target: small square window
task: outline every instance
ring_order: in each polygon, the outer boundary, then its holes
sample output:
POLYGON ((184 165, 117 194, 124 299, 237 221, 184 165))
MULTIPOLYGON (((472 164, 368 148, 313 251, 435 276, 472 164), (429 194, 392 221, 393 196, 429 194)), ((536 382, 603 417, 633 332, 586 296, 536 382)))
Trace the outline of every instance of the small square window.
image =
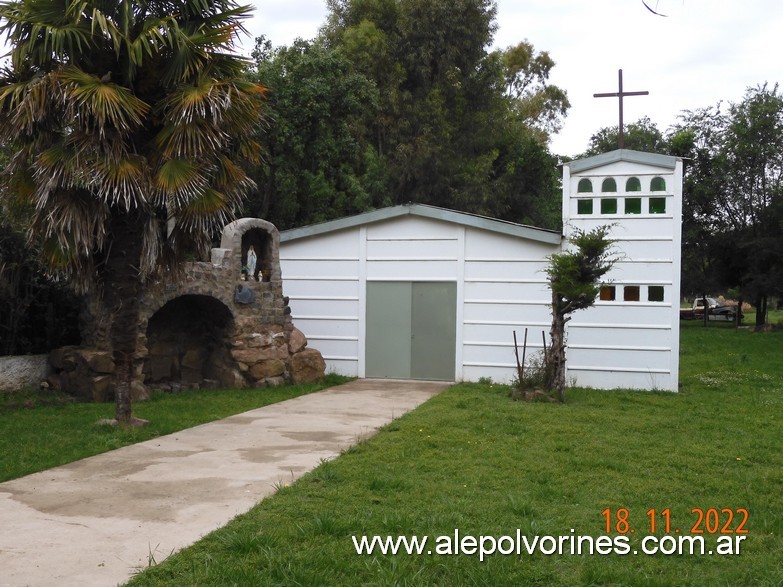
POLYGON ((655 302, 664 302, 664 286, 648 286, 648 301, 655 302))
POLYGON ((607 198, 601 200, 601 214, 617 214, 617 198, 607 198))
POLYGON ((624 301, 640 301, 640 286, 624 286, 624 301))
POLYGON ((577 199, 577 213, 580 215, 588 215, 593 213, 593 199, 577 199))
POLYGON ((625 214, 641 214, 641 198, 624 198, 624 208, 625 214))
POLYGON ((649 214, 664 214, 666 211, 666 198, 657 197, 649 198, 649 214))
POLYGON ((616 290, 615 286, 602 286, 600 289, 599 299, 602 301, 614 301, 616 298, 616 290))

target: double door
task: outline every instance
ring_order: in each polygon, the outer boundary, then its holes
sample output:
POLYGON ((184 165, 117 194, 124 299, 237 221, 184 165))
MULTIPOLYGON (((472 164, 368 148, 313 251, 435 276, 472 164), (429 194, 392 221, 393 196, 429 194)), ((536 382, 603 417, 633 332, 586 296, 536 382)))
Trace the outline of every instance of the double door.
POLYGON ((456 282, 374 282, 367 282, 366 336, 365 373, 367 377, 453 381, 455 376, 456 338, 456 282))

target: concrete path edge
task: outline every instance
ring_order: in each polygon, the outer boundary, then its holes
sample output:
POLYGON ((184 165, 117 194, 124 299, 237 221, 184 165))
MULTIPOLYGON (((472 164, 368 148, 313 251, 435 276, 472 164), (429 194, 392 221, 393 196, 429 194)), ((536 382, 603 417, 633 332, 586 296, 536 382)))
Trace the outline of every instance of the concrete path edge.
POLYGON ((223 525, 274 492, 277 484, 290 482, 359 441, 372 435, 382 426, 421 404, 447 387, 450 383, 363 379, 285 401, 0 484, 0 586, 113 585, 127 581, 138 569, 148 566, 151 557, 158 562, 223 525))

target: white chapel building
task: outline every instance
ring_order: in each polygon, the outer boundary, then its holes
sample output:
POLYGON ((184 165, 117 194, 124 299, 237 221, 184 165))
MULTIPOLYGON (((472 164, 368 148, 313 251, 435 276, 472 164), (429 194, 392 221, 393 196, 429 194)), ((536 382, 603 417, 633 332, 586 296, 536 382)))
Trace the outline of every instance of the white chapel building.
POLYGON ((682 161, 676 157, 626 150, 616 151, 567 163, 563 167, 563 233, 417 204, 391 207, 281 233, 280 256, 283 284, 296 325, 325 358, 328 371, 359 377, 461 381, 488 377, 497 382, 510 382, 515 376, 514 331, 521 346, 526 328, 528 359, 549 342, 550 300, 546 271, 548 256, 568 246, 568 236, 576 229, 587 231, 599 225, 610 225, 617 262, 608 275, 595 306, 575 312, 567 326, 567 384, 605 389, 621 388, 678 390, 682 161))

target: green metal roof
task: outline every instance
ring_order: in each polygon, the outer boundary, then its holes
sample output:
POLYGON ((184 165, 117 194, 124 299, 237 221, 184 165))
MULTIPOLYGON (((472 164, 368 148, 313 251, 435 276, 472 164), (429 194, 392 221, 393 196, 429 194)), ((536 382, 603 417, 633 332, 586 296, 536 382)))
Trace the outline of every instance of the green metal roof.
POLYGON ((384 221, 407 215, 417 216, 451 223, 550 244, 560 244, 562 237, 560 232, 519 224, 482 216, 426 205, 414 203, 384 208, 352 216, 294 229, 287 230, 280 233, 281 242, 291 241, 384 221))
POLYGON ((572 174, 578 173, 602 166, 621 161, 653 166, 670 169, 674 169, 679 158, 671 156, 625 149, 621 149, 597 155, 590 157, 569 162, 564 164, 569 167, 572 174))

